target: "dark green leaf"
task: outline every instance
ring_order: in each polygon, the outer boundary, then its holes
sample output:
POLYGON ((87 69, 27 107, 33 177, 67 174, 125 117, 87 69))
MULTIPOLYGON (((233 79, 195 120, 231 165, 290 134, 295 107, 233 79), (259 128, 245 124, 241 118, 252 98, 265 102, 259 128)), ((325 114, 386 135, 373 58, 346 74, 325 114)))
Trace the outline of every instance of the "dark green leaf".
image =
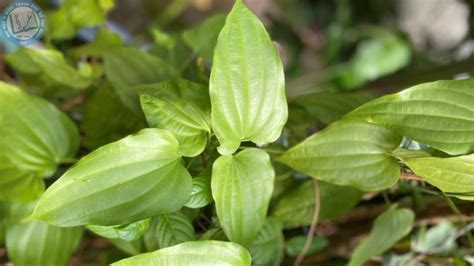
POLYGON ((210 176, 199 176, 195 178, 193 178, 193 185, 191 195, 188 201, 185 205, 186 207, 191 208, 201 208, 208 205, 208 204, 212 202, 211 185, 211 180, 210 176))
POLYGON ((149 228, 150 224, 150 219, 147 219, 126 225, 110 226, 86 225, 86 228, 98 235, 106 238, 113 239, 121 239, 127 241, 131 241, 136 239, 143 235, 145 231, 149 228))
MULTIPOLYGON (((305 245, 307 239, 307 235, 299 235, 301 236, 297 236, 293 237, 287 241, 286 246, 286 253, 290 256, 295 257, 299 255, 303 249, 305 245)), ((324 249, 325 248, 329 245, 329 241, 325 238, 320 236, 314 236, 314 237, 308 250, 306 254, 308 256, 309 256, 324 249)))
POLYGON ((252 258, 253 265, 280 265, 284 255, 284 237, 282 231, 282 226, 280 222, 275 219, 268 218, 258 233, 257 237, 249 248, 250 253, 252 258))

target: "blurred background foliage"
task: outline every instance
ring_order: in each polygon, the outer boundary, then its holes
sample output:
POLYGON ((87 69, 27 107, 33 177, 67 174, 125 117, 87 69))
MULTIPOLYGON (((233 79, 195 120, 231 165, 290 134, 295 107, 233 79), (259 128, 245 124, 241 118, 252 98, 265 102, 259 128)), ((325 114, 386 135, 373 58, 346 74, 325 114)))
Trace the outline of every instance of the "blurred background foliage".
MULTIPOLYGON (((458 0, 245 0, 247 4, 265 24, 282 57, 286 73, 286 88, 290 106, 290 118, 282 139, 273 148, 292 146, 371 99, 427 81, 468 78, 474 73, 474 1, 458 0)), ((82 136, 83 154, 145 127, 143 115, 136 104, 134 92, 126 89, 135 85, 162 80, 179 74, 186 79, 206 83, 209 75, 215 42, 233 0, 36 0, 47 14, 47 29, 43 40, 32 46, 48 48, 34 51, 18 48, 0 36, 0 79, 22 85, 33 93, 54 102, 79 122, 82 136)), ((442 197, 431 197, 422 184, 405 181, 383 194, 363 193, 354 189, 343 188, 321 182, 321 222, 307 258, 307 264, 342 265, 361 236, 366 235, 374 218, 385 208, 387 200, 411 207, 417 212, 418 229, 394 250, 430 251, 424 263, 466 265, 474 262, 472 240, 463 236, 457 242, 447 237, 456 233, 455 224, 474 214, 474 205, 465 202, 446 200, 442 197)), ((285 222, 286 254, 283 263, 290 263, 302 248, 315 204, 312 187, 306 176, 293 175, 283 165, 275 165, 278 175, 270 214, 285 222)), ((108 241, 89 235, 82 242, 71 264, 104 264, 129 254, 137 254, 145 249, 140 242, 112 241, 122 252, 111 247, 108 241)), ((413 252, 402 255, 393 252, 376 262, 388 265, 400 265, 413 260, 413 252)), ((13 1, 0 0, 0 11, 13 1)), ((187 216, 196 218, 197 214, 190 212, 187 216)))

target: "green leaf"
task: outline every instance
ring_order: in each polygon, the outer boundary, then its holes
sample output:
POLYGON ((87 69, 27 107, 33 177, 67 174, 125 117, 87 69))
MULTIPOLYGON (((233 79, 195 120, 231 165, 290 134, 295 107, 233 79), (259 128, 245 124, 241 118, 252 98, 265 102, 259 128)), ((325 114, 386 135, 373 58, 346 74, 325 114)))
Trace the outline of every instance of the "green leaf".
POLYGON ((251 266, 251 258, 247 250, 241 246, 235 243, 215 241, 193 241, 191 242, 187 242, 153 252, 141 254, 127 259, 122 260, 112 264, 114 266, 118 266, 153 265, 179 265, 183 266, 200 265, 224 265, 247 266, 251 266))
MULTIPOLYGON (((0 82, 0 137, 0 152, 4 157, 8 157, 12 165, 21 170, 40 177, 44 177, 53 174, 57 166, 60 162, 69 160, 73 158, 79 146, 79 134, 76 127, 70 119, 51 104, 40 98, 29 95, 16 87, 0 82)), ((9 168, 8 163, 4 166, 9 168)))
POLYGON ((180 153, 184 156, 194 157, 200 154, 205 148, 211 130, 210 113, 210 105, 207 87, 202 85, 182 79, 176 79, 156 84, 141 87, 141 104, 149 125, 153 127, 167 129, 174 133, 180 144, 180 153))
POLYGON ((64 2, 58 10, 49 14, 47 18, 47 30, 46 32, 47 38, 58 40, 68 39, 74 36, 80 28, 97 26, 105 21, 106 15, 105 13, 110 7, 99 2, 102 1, 92 0, 65 0, 64 2))
POLYGON ((361 118, 390 127, 401 135, 428 145, 452 155, 462 155, 474 151, 474 104, 474 92, 472 88, 474 84, 474 80, 440 81, 418 85, 405 90, 399 93, 385 96, 363 105, 347 116, 361 118))
POLYGON ((102 147, 84 157, 70 169, 44 193, 34 211, 32 218, 60 226, 73 226, 86 224, 103 225, 113 225, 130 223, 163 213, 174 212, 185 204, 191 191, 192 181, 191 177, 181 162, 181 158, 178 151, 178 143, 174 136, 167 130, 155 129, 144 129, 138 133, 102 147))
POLYGON ((108 28, 101 28, 98 32, 94 40, 83 45, 75 47, 69 50, 70 54, 79 59, 82 56, 89 56, 100 57, 112 49, 119 48, 123 46, 123 42, 122 37, 118 34, 109 30, 108 28))
POLYGON ((408 158, 403 160, 413 172, 444 192, 448 193, 459 194, 458 197, 470 200, 474 200, 474 154, 469 155, 447 158, 428 157, 418 158, 408 158))
POLYGON ((252 259, 253 265, 268 265, 266 266, 275 265, 280 265, 284 255, 284 237, 282 231, 282 226, 280 222, 275 219, 268 218, 265 223, 261 228, 255 240, 252 244, 249 249, 252 259))
POLYGON ((368 237, 363 240, 357 247, 353 253, 349 265, 354 266, 362 265, 373 256, 379 255, 391 248, 396 243, 410 232, 413 225, 414 217, 413 211, 406 209, 397 209, 396 205, 392 205, 389 209, 380 215, 375 221, 372 229, 368 237))
POLYGON ((185 215, 180 212, 176 212, 172 213, 159 215, 156 227, 156 236, 157 242, 160 248, 164 248, 180 244, 184 242, 191 241, 195 240, 195 234, 193 226, 190 220, 185 215))
POLYGON ((218 158, 213 164, 211 186, 212 195, 214 199, 218 218, 221 226, 229 239, 244 246, 250 246, 256 237, 261 227, 264 223, 269 203, 272 193, 275 173, 271 164, 269 155, 264 151, 257 149, 246 149, 235 155, 225 155, 218 158))
POLYGON ((412 246, 413 250, 420 253, 439 254, 445 254, 456 250, 457 246, 456 240, 454 236, 456 235, 456 229, 451 222, 447 221, 443 221, 426 231, 422 229, 415 240, 412 246))
MULTIPOLYGON (((307 235, 298 235, 300 236, 293 237, 287 241, 286 246, 286 253, 290 256, 295 257, 299 255, 303 249, 305 245, 307 239, 307 235)), ((308 256, 309 256, 324 249, 329 245, 329 241, 324 237, 315 235, 313 239, 309 248, 306 254, 308 256)), ((338 205, 334 205, 332 206, 336 206, 338 205)))
POLYGON ((288 116, 288 109, 285 95, 283 66, 276 50, 262 23, 258 19, 242 2, 238 0, 227 17, 225 25, 219 35, 214 54, 213 63, 210 80, 210 94, 212 106, 212 127, 221 144, 218 149, 220 153, 226 155, 234 153, 239 146, 241 141, 251 141, 257 144, 261 145, 275 141, 280 135, 288 116))
POLYGON ((212 61, 214 50, 218 37, 219 33, 224 25, 226 16, 223 14, 217 14, 210 17, 203 22, 197 26, 191 29, 187 30, 182 33, 182 36, 187 45, 192 48, 194 52, 208 61, 212 61))
POLYGON ((145 126, 145 122, 143 118, 136 115, 122 103, 119 97, 113 88, 109 83, 105 83, 96 90, 85 103, 83 115, 80 126, 81 130, 84 134, 83 145, 91 150, 93 150, 101 146, 122 138, 137 131, 145 126))
POLYGON ((122 239, 108 239, 112 244, 120 250, 129 255, 137 255, 141 253, 142 251, 142 243, 141 238, 130 241, 126 241, 122 239))
MULTIPOLYGON (((319 92, 307 95, 298 98, 293 102, 303 107, 309 115, 309 119, 305 119, 305 123, 309 121, 313 123, 317 120, 324 124, 328 125, 342 118, 346 114, 361 105, 367 102, 373 98, 371 95, 363 93, 342 93, 328 92, 319 92)), ((290 111, 290 117, 291 115, 291 109, 290 111)))
POLYGON ((104 61, 105 72, 107 77, 112 84, 123 103, 130 109, 138 114, 142 114, 139 101, 139 91, 137 87, 139 85, 151 84, 163 81, 171 78, 175 75, 175 71, 159 58, 137 49, 131 48, 121 48, 119 49, 114 49, 105 54, 104 61))
MULTIPOLYGON (((285 227, 297 227, 311 224, 314 210, 315 200, 314 189, 312 180, 308 180, 302 184, 290 189, 279 198, 272 209, 272 215, 285 223, 285 227)), ((320 204, 321 202, 319 217, 319 221, 337 218, 357 204, 362 196, 362 192, 351 187, 334 185, 326 182, 319 181, 320 197, 320 204)))
POLYGON ((150 219, 147 219, 133 223, 124 225, 110 226, 90 225, 86 225, 87 229, 100 236, 111 239, 121 239, 127 241, 131 241, 137 239, 143 235, 150 225, 150 219))
POLYGON ((39 76, 44 75, 44 78, 48 78, 52 84, 66 86, 76 89, 85 89, 90 85, 91 80, 88 76, 83 76, 79 71, 68 64, 65 59, 62 53, 56 50, 50 49, 34 49, 23 48, 6 56, 6 62, 12 66, 15 69, 21 73, 32 74, 39 76))
POLYGON ((78 245, 82 235, 82 230, 79 228, 62 228, 49 225, 39 222, 31 222, 27 223, 14 225, 8 228, 6 235, 6 247, 9 257, 16 266, 47 265, 67 265, 70 258, 78 245))
POLYGON ((189 199, 185 206, 189 208, 201 208, 207 205, 212 202, 211 184, 211 180, 210 176, 197 176, 199 177, 193 178, 193 182, 192 191, 189 199))
POLYGON ((297 170, 320 180, 339 185, 345 185, 368 191, 375 191, 390 187, 398 181, 400 172, 398 161, 390 154, 400 145, 401 137, 386 128, 379 125, 357 120, 342 120, 311 136, 301 143, 290 149, 277 160, 297 170))
POLYGON ((200 236, 199 240, 213 240, 224 241, 228 241, 227 236, 226 238, 225 232, 221 229, 223 228, 214 228, 210 229, 200 236))
POLYGON ((44 190, 45 186, 43 179, 37 176, 33 173, 19 169, 5 156, 0 154, 0 200, 11 201, 19 201, 26 202, 31 201, 39 197, 44 190))

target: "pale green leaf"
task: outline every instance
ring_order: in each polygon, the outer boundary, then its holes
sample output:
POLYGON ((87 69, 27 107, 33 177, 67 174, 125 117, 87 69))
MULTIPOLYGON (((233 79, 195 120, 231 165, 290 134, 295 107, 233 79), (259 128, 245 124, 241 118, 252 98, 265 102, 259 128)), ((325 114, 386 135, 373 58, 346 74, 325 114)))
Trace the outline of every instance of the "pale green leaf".
POLYGON ((396 94, 389 95, 370 102, 360 107, 347 116, 361 118, 390 127, 401 135, 428 145, 452 155, 461 155, 474 151, 474 89, 474 80, 457 80, 455 81, 440 81, 418 85, 405 90, 396 94))
POLYGON ((277 51, 263 25, 253 13, 243 4, 241 0, 237 0, 231 12, 227 17, 225 25, 219 35, 217 44, 215 49, 210 80, 210 94, 212 106, 212 127, 221 144, 219 152, 226 155, 234 153, 242 141, 251 141, 257 144, 261 145, 275 141, 280 135, 283 127, 287 120, 288 113, 286 100, 283 67, 277 51))
POLYGON ((207 60, 211 61, 213 57, 214 50, 217 40, 219 33, 224 25, 226 16, 223 14, 217 14, 210 17, 203 22, 197 26, 191 29, 187 30, 183 32, 182 36, 187 45, 192 48, 195 53, 207 60))
POLYGON ((62 228, 45 224, 40 222, 31 222, 27 223, 14 225, 8 228, 6 235, 6 248, 8 251, 8 256, 16 266, 49 265, 68 265, 68 261, 78 245, 82 235, 82 230, 79 228, 62 228))
POLYGON ((362 265, 373 256, 379 255, 391 248, 396 243, 410 232, 412 228, 414 219, 414 214, 412 210, 408 209, 397 209, 395 205, 393 205, 386 211, 379 216, 375 221, 372 229, 368 237, 363 240, 356 248, 352 255, 349 265, 352 266, 357 266, 362 265))
POLYGON ((117 93, 125 105, 136 113, 141 114, 141 110, 139 100, 139 91, 137 87, 139 85, 151 84, 163 81, 171 78, 175 76, 175 71, 162 60, 152 55, 140 50, 132 48, 121 48, 111 50, 105 54, 104 61, 105 72, 107 77, 117 92, 117 93))
POLYGON ((111 226, 89 225, 85 225, 87 229, 100 236, 111 239, 121 239, 127 241, 131 241, 136 239, 142 236, 149 227, 150 225, 150 219, 146 219, 140 221, 125 225, 111 226))
POLYGON ((89 77, 81 75, 79 71, 68 64, 65 59, 62 53, 56 50, 50 49, 34 49, 23 48, 6 56, 6 61, 15 69, 21 73, 40 75, 43 75, 53 82, 53 84, 58 85, 66 86, 77 89, 85 89, 90 85, 91 81, 89 77))
MULTIPOLYGON (((312 180, 309 180, 289 190, 279 197, 272 209, 272 215, 285 223, 285 227, 296 227, 311 224, 314 210, 315 200, 314 188, 312 180)), ((326 182, 319 181, 320 199, 321 206, 320 207, 319 220, 333 219, 338 217, 356 205, 362 196, 362 192, 356 189, 351 187, 334 185, 326 182)))
POLYGON ((432 227, 427 231, 423 228, 418 234, 412 245, 412 249, 417 252, 421 253, 438 254, 445 254, 449 252, 454 251, 457 247, 456 239, 455 238, 457 231, 455 226, 451 222, 447 221, 444 221, 432 227))
POLYGON ((44 190, 45 186, 43 179, 30 172, 22 170, 17 167, 5 156, 0 154, 0 200, 13 201, 18 201, 27 202, 35 199, 39 197, 44 190))
POLYGON ((210 119, 210 105, 208 92, 207 88, 203 85, 182 79, 176 79, 160 83, 141 87, 141 104, 149 125, 153 127, 167 129, 174 133, 180 144, 180 153, 184 156, 194 157, 200 154, 205 148, 211 130, 210 119))
MULTIPOLYGON (((303 249, 306 243, 307 239, 308 236, 304 235, 301 235, 293 237, 287 241, 286 246, 286 253, 290 256, 295 257, 299 255, 303 249)), ((325 248, 329 245, 329 242, 325 237, 315 235, 313 239, 307 252, 306 255, 309 256, 324 249, 325 248)))
POLYGON ((398 181, 400 172, 398 161, 390 154, 400 145, 401 137, 384 127, 371 123, 355 120, 342 120, 311 136, 301 143, 290 149, 277 160, 297 170, 320 180, 339 185, 345 185, 368 191, 375 191, 390 187, 398 181))
POLYGON ((282 226, 280 222, 272 218, 268 218, 258 233, 257 237, 249 248, 250 253, 252 258, 253 265, 268 265, 266 266, 275 265, 280 265, 284 255, 284 237, 282 231, 282 226))
POLYGON ((416 158, 409 158, 403 160, 413 172, 444 192, 453 194, 465 199, 474 200, 474 154, 462 156, 447 158, 428 157, 416 158))
POLYGON ((156 237, 159 248, 164 248, 175 245, 180 244, 184 242, 191 241, 195 240, 195 234, 193 226, 190 220, 185 215, 180 212, 173 212, 175 213, 164 214, 160 215, 157 222, 155 232, 156 237))
POLYGON ((163 213, 173 212, 185 204, 191 191, 192 181, 191 177, 183 165, 178 150, 178 143, 174 136, 169 131, 160 129, 144 129, 138 133, 102 147, 84 157, 72 167, 44 193, 35 209, 32 218, 61 226, 73 226, 86 224, 103 225, 113 225, 130 223, 163 213))
POLYGON ((4 157, 8 157, 12 165, 22 170, 40 177, 44 177, 53 174, 57 166, 60 162, 69 160, 74 157, 79 145, 79 134, 77 129, 71 120, 54 106, 43 99, 29 95, 16 87, 0 82, 0 152, 4 157))
POLYGON ((229 242, 211 241, 190 241, 192 242, 187 242, 153 252, 141 254, 127 259, 122 260, 112 264, 114 266, 158 265, 169 265, 192 266, 224 265, 241 266, 251 266, 251 258, 247 250, 238 244, 229 242))
POLYGON ((211 185, 211 180, 210 176, 199 176, 193 179, 193 185, 191 194, 189 199, 185 206, 189 208, 201 208, 207 205, 212 202, 211 185))
POLYGON ((211 184, 212 195, 214 199, 218 218, 221 226, 229 239, 234 242, 241 244, 249 247, 256 237, 261 227, 264 223, 274 184, 275 173, 271 164, 269 155, 264 150, 254 149, 246 149, 235 155, 225 155, 218 158, 213 164, 211 184))

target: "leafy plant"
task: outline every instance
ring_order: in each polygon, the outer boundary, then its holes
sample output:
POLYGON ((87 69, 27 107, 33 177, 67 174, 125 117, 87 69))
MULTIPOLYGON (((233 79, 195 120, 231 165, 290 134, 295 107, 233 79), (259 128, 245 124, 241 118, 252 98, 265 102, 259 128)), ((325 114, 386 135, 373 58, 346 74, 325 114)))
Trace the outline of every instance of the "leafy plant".
MULTIPOLYGON (((95 40, 64 53, 54 48, 54 42, 71 39, 81 27, 103 24, 109 1, 67 1, 56 11, 50 14, 51 24, 47 38, 49 48, 33 50, 25 47, 6 56, 6 61, 20 76, 20 85, 0 82, 0 220, 0 242, 5 243, 8 255, 15 265, 66 265, 85 231, 107 239, 131 257, 114 259, 113 265, 278 265, 288 256, 302 259, 305 255, 320 252, 332 243, 321 235, 312 240, 317 221, 335 219, 359 203, 363 195, 383 195, 388 202, 387 190, 396 188, 420 191, 420 186, 399 180, 401 175, 411 175, 431 185, 429 192, 471 201, 474 195, 474 80, 439 81, 417 85, 397 93, 370 100, 373 95, 345 93, 350 101, 334 100, 342 93, 318 92, 294 99, 286 97, 284 68, 278 51, 260 20, 241 0, 236 0, 230 14, 213 16, 202 24, 177 36, 154 30, 154 45, 147 51, 125 46, 119 37, 102 28, 95 40), (307 124, 314 119, 328 126, 307 136, 307 124), (299 233, 285 234, 291 229, 310 225, 309 239, 299 233), (80 104, 71 108, 60 101, 64 96, 69 101, 79 99, 80 104), (418 142, 423 149, 412 149, 406 142, 418 142), (292 116, 301 112, 309 116, 301 121, 292 116), (61 23, 71 15, 72 24, 61 23), (81 61, 83 57, 94 58, 89 62, 81 61), (88 14, 71 12, 80 9, 88 14), (80 60, 77 68, 70 64, 80 60)), ((350 88, 394 71, 408 62, 409 52, 394 35, 376 31, 381 43, 366 40, 357 48, 354 59, 334 71, 336 80, 354 74, 361 78, 350 88), (398 58, 394 64, 367 66, 365 61, 378 62, 372 56, 386 50, 398 58)), ((376 218, 370 233, 353 251, 348 265, 362 265, 373 257, 384 254, 408 235, 414 226, 415 211, 393 204, 376 218)), ((450 223, 447 229, 437 227, 420 236, 412 251, 424 254, 456 248, 455 238, 450 238, 449 248, 440 239, 457 233, 450 223), (429 238, 443 245, 430 245, 429 238)))

